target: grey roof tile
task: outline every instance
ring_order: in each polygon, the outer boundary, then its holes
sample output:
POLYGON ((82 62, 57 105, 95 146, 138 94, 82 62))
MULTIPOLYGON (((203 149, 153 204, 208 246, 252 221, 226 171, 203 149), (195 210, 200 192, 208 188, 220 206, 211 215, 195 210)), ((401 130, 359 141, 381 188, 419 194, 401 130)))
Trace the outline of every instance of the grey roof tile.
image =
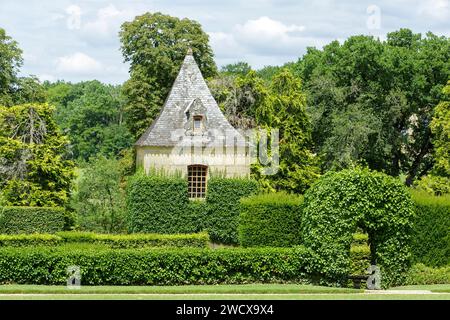
POLYGON ((219 108, 210 91, 197 65, 193 56, 188 52, 184 60, 178 75, 159 115, 152 124, 138 140, 135 145, 138 146, 160 146, 193 145, 198 146, 198 142, 203 146, 214 146, 223 145, 225 140, 227 146, 232 145, 243 146, 246 144, 244 138, 227 120, 219 108), (196 114, 203 114, 203 132, 193 134, 192 128, 192 117, 196 114))

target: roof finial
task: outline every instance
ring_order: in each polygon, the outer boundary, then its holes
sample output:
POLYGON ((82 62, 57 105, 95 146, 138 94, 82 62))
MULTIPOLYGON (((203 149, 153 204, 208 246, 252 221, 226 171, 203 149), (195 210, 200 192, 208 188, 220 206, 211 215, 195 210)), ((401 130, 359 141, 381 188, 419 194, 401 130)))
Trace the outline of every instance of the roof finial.
POLYGON ((187 50, 187 55, 193 55, 193 52, 191 47, 190 46, 187 50))

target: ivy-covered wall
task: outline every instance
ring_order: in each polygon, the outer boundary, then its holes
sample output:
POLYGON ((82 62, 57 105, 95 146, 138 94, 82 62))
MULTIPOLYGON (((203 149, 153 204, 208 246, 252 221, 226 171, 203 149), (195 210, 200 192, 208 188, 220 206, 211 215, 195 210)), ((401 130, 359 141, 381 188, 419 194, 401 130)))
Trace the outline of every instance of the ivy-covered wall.
POLYGON ((141 172, 129 179, 127 187, 127 200, 129 232, 161 233, 189 233, 207 230, 213 242, 229 244, 237 244, 237 222, 239 214, 239 199, 256 192, 258 187, 256 181, 243 178, 234 178, 212 177, 208 180, 206 200, 189 200, 187 180, 181 176, 157 174, 146 175, 141 172))

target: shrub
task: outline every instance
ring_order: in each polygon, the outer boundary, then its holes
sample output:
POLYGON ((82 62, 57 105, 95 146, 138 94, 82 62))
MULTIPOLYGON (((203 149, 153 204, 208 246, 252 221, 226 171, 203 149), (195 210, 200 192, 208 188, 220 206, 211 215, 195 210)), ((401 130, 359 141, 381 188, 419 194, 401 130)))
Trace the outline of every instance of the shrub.
POLYGON ((450 264, 450 195, 442 196, 438 197, 429 195, 425 193, 413 192, 413 199, 415 204, 416 216, 414 221, 413 242, 412 248, 413 252, 413 259, 415 263, 422 263, 429 266, 442 266, 450 264))
POLYGON ((48 207, 2 207, 0 210, 0 233, 12 234, 27 233, 54 233, 58 231, 62 231, 64 228, 66 217, 65 212, 62 208, 48 207))
POLYGON ((187 189, 188 188, 186 179, 175 176, 166 176, 154 174, 146 175, 142 173, 138 173, 129 180, 127 188, 127 205, 129 217, 129 232, 135 232, 158 233, 188 233, 200 231, 199 223, 188 210, 189 204, 187 189))
POLYGON ((359 227, 368 233, 372 256, 371 261, 375 260, 381 271, 383 287, 401 284, 410 265, 411 252, 410 247, 410 238, 414 213, 411 199, 405 188, 399 180, 384 174, 365 169, 358 168, 339 172, 330 172, 321 177, 305 194, 305 204, 302 217, 302 238, 303 244, 314 252, 317 259, 313 266, 314 270, 322 275, 323 283, 333 284, 344 283, 350 271, 349 255, 353 232, 359 227))
POLYGON ((227 178, 211 177, 208 182, 208 188, 206 197, 208 218, 206 224, 212 241, 227 244, 238 244, 238 239, 237 230, 239 214, 239 202, 242 197, 248 196, 256 193, 258 188, 257 182, 251 179, 237 178, 227 178))
POLYGON ((0 234, 0 246, 10 246, 14 247, 31 246, 52 246, 60 244, 62 242, 62 238, 56 235, 52 234, 14 234, 10 235, 6 234, 0 234))
POLYGON ((153 247, 207 247, 209 243, 209 237, 207 233, 189 234, 133 234, 123 235, 101 234, 82 232, 60 232, 56 234, 61 237, 65 243, 90 243, 106 245, 112 248, 130 248, 153 247))
POLYGON ((450 265, 445 266, 438 268, 434 268, 426 266, 423 264, 414 264, 408 272, 406 282, 405 284, 410 285, 421 285, 444 284, 450 284, 450 265))
POLYGON ((209 237, 207 233, 189 234, 132 234, 128 235, 106 234, 98 234, 87 232, 59 232, 53 235, 49 234, 31 234, 9 235, 0 235, 0 246, 11 246, 15 247, 26 246, 48 246, 61 245, 66 243, 73 244, 85 243, 90 244, 101 245, 112 248, 131 248, 154 247, 193 247, 204 248, 209 245, 209 237))
POLYGON ((74 265, 79 266, 81 271, 81 284, 86 285, 176 285, 199 284, 239 284, 259 282, 305 282, 310 278, 306 270, 310 257, 309 251, 302 247, 290 248, 282 248, 220 249, 216 250, 192 248, 150 249, 110 249, 92 245, 87 246, 73 245, 52 247, 21 248, 7 247, 0 248, 0 283, 36 284, 47 285, 61 285, 66 283, 68 267, 74 265))
POLYGON ((371 253, 370 248, 368 244, 368 234, 362 232, 359 230, 353 234, 352 239, 352 244, 350 248, 350 275, 360 275, 367 274, 367 270, 371 264, 371 253))
POLYGON ((367 244, 363 245, 352 245, 350 249, 350 269, 349 274, 354 275, 362 275, 367 274, 367 269, 371 264, 370 259, 371 255, 370 248, 367 244))
POLYGON ((126 213, 125 196, 124 191, 120 184, 121 180, 121 172, 120 161, 113 159, 108 159, 103 157, 93 158, 92 160, 80 170, 79 176, 75 181, 75 187, 71 195, 70 205, 77 213, 77 221, 80 229, 87 231, 100 232, 118 233, 126 231, 126 225, 125 221, 126 213))
POLYGON ((301 205, 304 202, 302 197, 281 193, 272 193, 257 195, 241 199, 239 222, 238 229, 239 243, 245 247, 265 246, 278 247, 288 247, 300 244, 301 205))

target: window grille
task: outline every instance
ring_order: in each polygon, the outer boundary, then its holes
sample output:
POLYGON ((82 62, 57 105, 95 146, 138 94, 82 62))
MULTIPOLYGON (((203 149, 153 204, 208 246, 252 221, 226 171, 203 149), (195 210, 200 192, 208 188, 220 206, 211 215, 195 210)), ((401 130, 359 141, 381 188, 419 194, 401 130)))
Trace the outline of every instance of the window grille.
POLYGON ((207 175, 207 171, 208 167, 204 165, 189 165, 188 168, 188 190, 189 198, 194 199, 205 198, 206 194, 206 188, 207 180, 206 182, 207 175))

